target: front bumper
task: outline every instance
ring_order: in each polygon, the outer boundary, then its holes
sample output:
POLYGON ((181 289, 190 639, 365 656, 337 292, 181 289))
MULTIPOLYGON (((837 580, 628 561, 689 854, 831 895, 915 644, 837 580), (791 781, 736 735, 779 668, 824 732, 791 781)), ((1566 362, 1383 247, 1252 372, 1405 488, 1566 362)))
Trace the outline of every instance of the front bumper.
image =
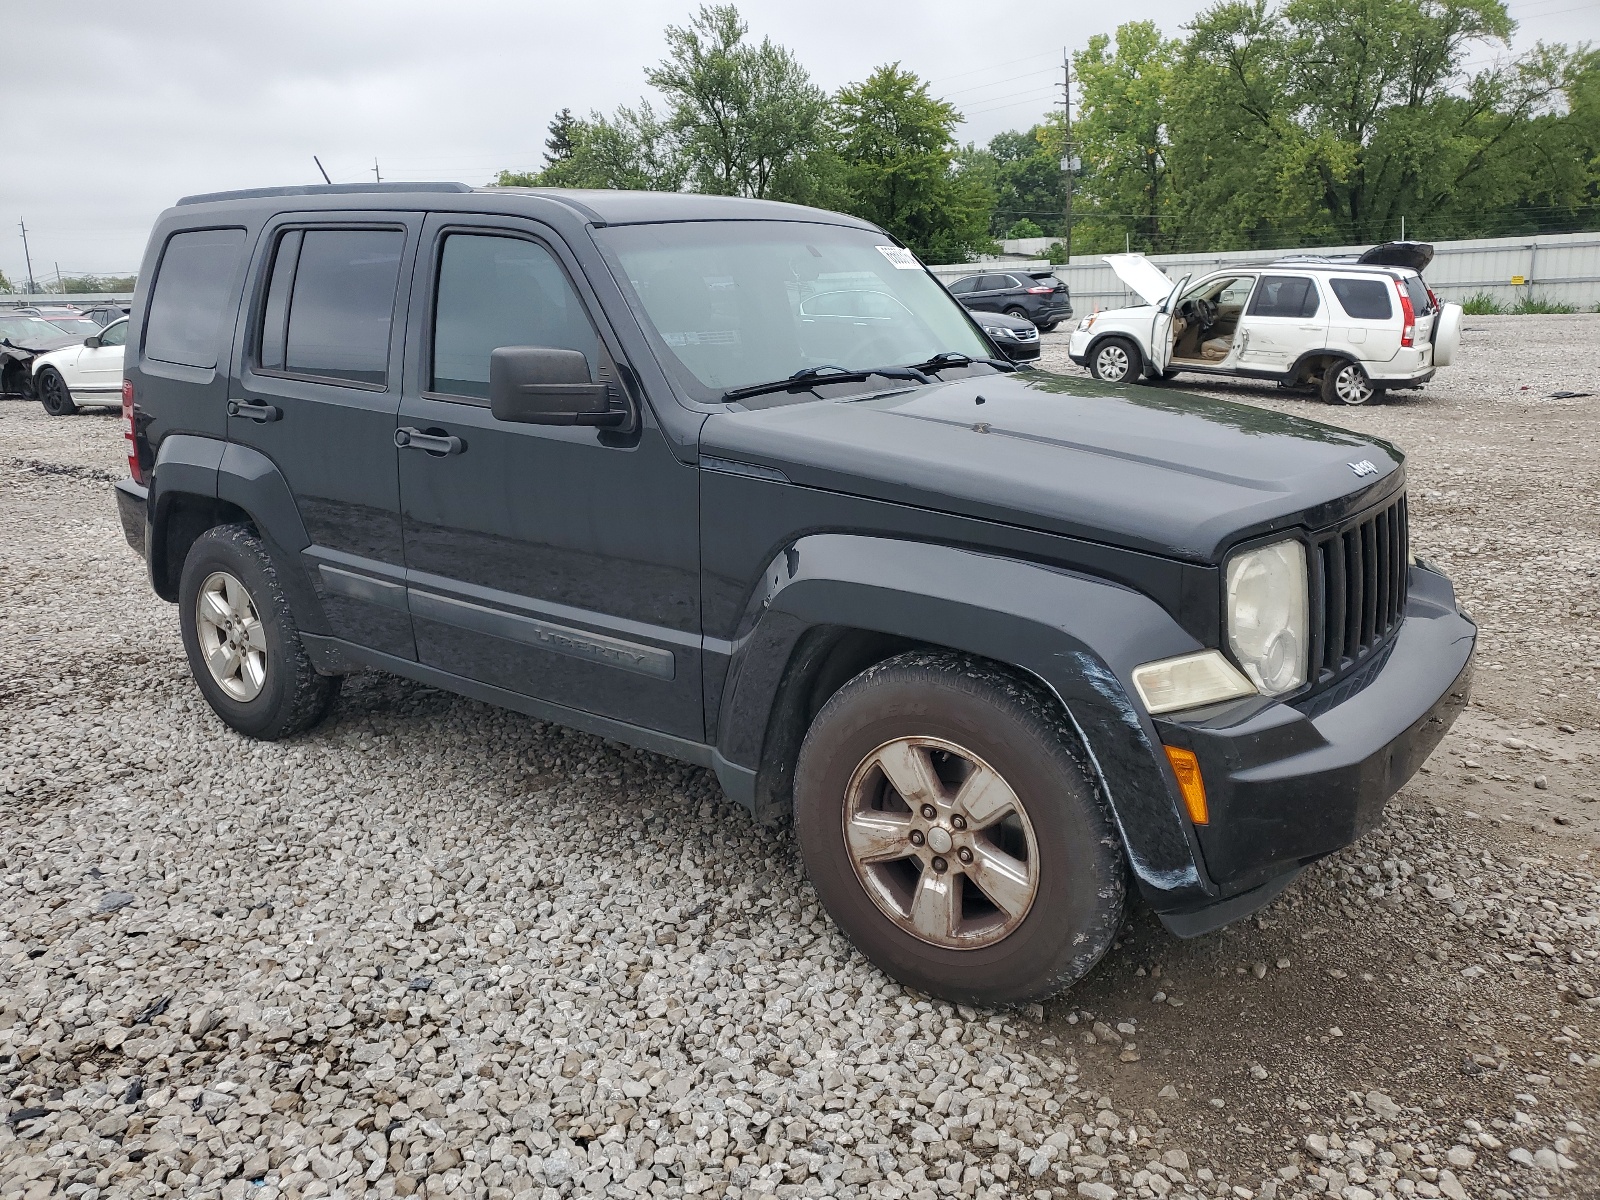
POLYGON ((1209 804, 1209 824, 1195 827, 1206 871, 1221 893, 1215 901, 1163 916, 1174 931, 1188 937, 1248 914, 1282 890, 1281 884, 1311 861, 1345 847, 1379 823, 1386 802, 1411 778, 1444 736, 1469 700, 1476 627, 1457 605, 1448 579, 1423 566, 1410 568, 1405 618, 1392 640, 1375 651, 1373 659, 1321 693, 1286 704, 1258 697, 1154 722, 1162 742, 1194 751, 1199 761, 1209 804))

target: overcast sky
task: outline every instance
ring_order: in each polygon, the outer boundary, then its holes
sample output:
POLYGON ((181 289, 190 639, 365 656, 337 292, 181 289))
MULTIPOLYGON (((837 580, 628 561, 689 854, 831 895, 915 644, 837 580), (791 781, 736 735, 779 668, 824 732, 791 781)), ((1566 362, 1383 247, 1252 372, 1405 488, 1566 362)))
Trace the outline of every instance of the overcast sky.
MULTIPOLYGON (((608 110, 645 94, 643 68, 662 57, 662 27, 684 21, 697 0, 622 0, 608 5, 496 0, 281 0, 245 5, 213 0, 163 0, 148 4, 13 3, 5 6, 6 156, 0 167, 0 270, 19 283, 26 275, 17 221, 27 220, 34 276, 135 271, 152 218, 181 194, 222 189, 319 181, 311 155, 318 153, 335 183, 369 179, 376 157, 385 179, 487 181, 501 168, 538 168, 548 120, 560 108, 608 110)), ((919 73, 968 117, 961 139, 983 141, 1000 130, 1027 126, 1059 98, 1060 54, 1123 21, 1150 18, 1172 35, 1201 7, 1197 0, 1126 0, 1114 5, 1079 3, 987 4, 966 0, 745 0, 739 5, 755 37, 768 35, 795 51, 820 85, 831 90, 892 59, 919 73)), ((1600 0, 1512 0, 1519 48, 1537 41, 1600 41, 1600 0)))

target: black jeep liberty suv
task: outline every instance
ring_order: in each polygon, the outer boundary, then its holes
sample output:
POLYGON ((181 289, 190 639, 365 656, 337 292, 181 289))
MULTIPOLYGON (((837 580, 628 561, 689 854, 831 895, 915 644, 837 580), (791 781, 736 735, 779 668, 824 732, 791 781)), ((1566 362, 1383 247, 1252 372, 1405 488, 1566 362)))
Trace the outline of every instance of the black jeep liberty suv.
POLYGON ((907 248, 862 220, 790 205, 693 195, 376 184, 227 193, 183 199, 156 222, 133 302, 123 399, 130 478, 116 485, 123 524, 159 595, 174 603, 194 679, 219 717, 244 735, 275 740, 307 729, 328 713, 344 673, 373 667, 713 769, 728 794, 765 822, 791 816, 810 879, 836 923, 886 973, 943 998, 997 1004, 1047 996, 1081 978, 1106 951, 1122 919, 1129 880, 1177 936, 1194 936, 1258 909, 1308 864, 1361 836, 1466 704, 1475 631, 1445 578, 1410 553, 1403 456, 1389 445, 1305 420, 1173 392, 1016 370, 907 248))

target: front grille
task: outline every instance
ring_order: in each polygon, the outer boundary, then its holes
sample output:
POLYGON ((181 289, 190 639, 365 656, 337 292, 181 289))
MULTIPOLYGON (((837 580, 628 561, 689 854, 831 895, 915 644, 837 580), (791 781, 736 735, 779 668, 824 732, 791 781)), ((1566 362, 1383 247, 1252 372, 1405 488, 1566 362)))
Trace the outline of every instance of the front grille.
POLYGON ((1407 499, 1402 495, 1380 510, 1362 515, 1341 529, 1316 536, 1313 542, 1311 594, 1313 600, 1311 661, 1319 666, 1317 683, 1329 681, 1361 663, 1386 642, 1403 617, 1409 567, 1407 499))

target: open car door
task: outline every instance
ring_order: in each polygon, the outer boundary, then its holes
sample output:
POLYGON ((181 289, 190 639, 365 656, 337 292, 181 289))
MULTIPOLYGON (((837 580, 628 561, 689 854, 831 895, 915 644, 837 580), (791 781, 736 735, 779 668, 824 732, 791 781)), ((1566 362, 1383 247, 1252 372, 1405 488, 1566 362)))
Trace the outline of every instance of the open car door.
POLYGON ((1151 375, 1158 376, 1164 372, 1170 363, 1174 341, 1173 330, 1174 310, 1192 276, 1185 274, 1155 307, 1148 349, 1151 375))

